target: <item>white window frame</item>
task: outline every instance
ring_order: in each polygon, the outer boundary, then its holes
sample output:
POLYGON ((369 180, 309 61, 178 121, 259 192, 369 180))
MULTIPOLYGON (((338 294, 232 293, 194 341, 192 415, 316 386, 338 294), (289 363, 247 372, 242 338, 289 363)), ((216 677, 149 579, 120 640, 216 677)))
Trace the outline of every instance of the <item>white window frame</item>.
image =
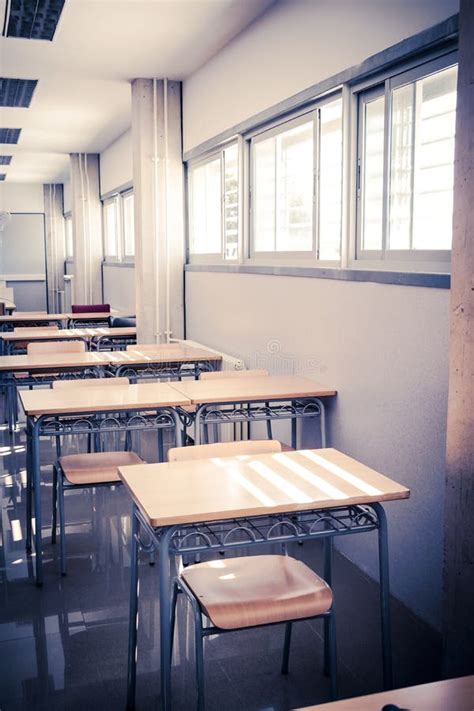
MULTIPOLYGON (((124 199, 134 194, 133 188, 107 196, 102 202, 103 247, 103 260, 105 264, 115 264, 120 263, 133 265, 135 261, 135 255, 126 254, 125 243, 124 199), (107 235, 107 230, 106 209, 109 204, 116 204, 117 233, 116 238, 116 243, 117 255, 107 254, 106 245, 108 244, 107 235)), ((134 248, 135 246, 135 238, 134 240, 134 248)))
POLYGON ((65 261, 73 261, 74 257, 74 248, 73 231, 72 214, 69 212, 64 215, 64 247, 65 261), (71 239, 70 244, 68 238, 68 225, 70 225, 71 231, 71 239), (68 248, 71 247, 71 249, 68 248))
MULTIPOLYGON (((249 263, 258 265, 269 264, 305 265, 332 267, 341 267, 341 256, 338 260, 319 259, 320 246, 320 222, 319 218, 320 210, 320 136, 321 126, 320 111, 322 107, 342 98, 341 126, 344 130, 344 104, 342 91, 338 89, 315 102, 303 112, 299 112, 277 123, 273 122, 271 126, 260 130, 247 137, 249 172, 248 190, 249 198, 247 237, 245 248, 245 256, 249 263), (255 185, 255 173, 254 146, 259 142, 285 132, 310 121, 313 123, 313 179, 312 192, 313 198, 312 221, 312 250, 302 251, 255 251, 254 246, 254 217, 253 213, 255 185)), ((344 172, 344 132, 343 130, 341 152, 341 192, 343 196, 344 172)), ((340 255, 343 251, 343 218, 344 208, 342 204, 341 212, 340 255)))
POLYGON ((234 264, 240 261, 242 246, 242 162, 241 158, 242 154, 241 141, 234 138, 198 159, 187 164, 186 176, 187 210, 187 263, 201 263, 208 264, 215 263, 234 264), (220 222, 221 226, 220 239, 220 251, 212 253, 191 252, 192 236, 193 193, 192 188, 192 174, 194 170, 217 160, 218 158, 220 162, 220 182, 221 186, 220 205, 220 222), (232 259, 225 256, 225 151, 234 146, 238 148, 238 196, 239 200, 238 209, 238 246, 236 258, 232 259))
POLYGON ((378 75, 374 80, 355 86, 352 91, 352 114, 351 119, 356 127, 356 136, 352 149, 352 161, 354 168, 352 197, 354 216, 354 231, 350 236, 351 240, 349 266, 353 268, 409 272, 419 271, 448 273, 450 269, 451 250, 417 250, 413 249, 399 250, 387 249, 389 223, 390 151, 391 147, 390 136, 392 101, 392 90, 456 65, 458 60, 457 49, 441 55, 428 57, 422 62, 412 62, 396 70, 378 75), (382 248, 378 250, 363 250, 361 246, 362 232, 361 221, 362 215, 363 157, 363 147, 364 129, 362 118, 365 97, 370 98, 377 95, 384 96, 385 101, 384 112, 384 146, 382 248))
POLYGON ((132 254, 128 254, 126 249, 125 228, 125 201, 132 197, 133 201, 134 215, 135 213, 135 206, 134 193, 133 189, 131 189, 120 193, 120 200, 121 240, 121 262, 134 264, 135 260, 135 252, 136 248, 135 235, 135 226, 134 229, 133 235, 134 253, 132 254))

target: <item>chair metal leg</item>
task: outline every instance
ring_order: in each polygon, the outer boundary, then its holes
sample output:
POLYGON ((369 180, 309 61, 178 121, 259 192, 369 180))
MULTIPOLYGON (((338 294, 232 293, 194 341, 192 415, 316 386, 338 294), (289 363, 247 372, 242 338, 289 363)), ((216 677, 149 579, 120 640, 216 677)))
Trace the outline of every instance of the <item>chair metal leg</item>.
MULTIPOLYGON (((331 588, 332 585, 332 544, 333 538, 329 536, 324 539, 324 579, 331 588)), ((324 621, 324 674, 328 677, 330 674, 329 644, 330 628, 330 618, 325 616, 324 621)))
POLYGON ((57 524, 58 491, 57 493, 58 481, 58 472, 55 464, 53 467, 53 480, 52 513, 52 524, 51 543, 54 544, 56 543, 57 524))
POLYGON ((58 481, 58 496, 59 510, 60 532, 60 553, 61 575, 65 576, 67 572, 66 547, 65 542, 65 525, 64 502, 64 496, 63 477, 62 472, 59 472, 58 481))
POLYGON ((285 634, 283 655, 281 671, 282 674, 288 674, 289 660, 291 639, 292 629, 292 621, 286 623, 285 630, 285 634))
POLYGON ((337 659, 336 636, 336 621, 334 603, 333 604, 332 611, 330 617, 328 619, 329 623, 328 630, 329 662, 330 678, 331 700, 337 700, 337 659))
POLYGON ((157 432, 158 444, 158 461, 160 462, 164 462, 164 449, 163 430, 158 428, 157 432))
POLYGON ((201 616, 200 611, 194 609, 195 641, 196 667, 197 699, 197 711, 204 711, 205 707, 205 699, 204 692, 205 688, 204 673, 204 655, 203 642, 204 640, 201 629, 201 616))
POLYGON ((173 584, 171 603, 171 611, 170 634, 170 663, 171 663, 173 652, 174 637, 175 633, 176 613, 177 602, 179 590, 179 586, 176 579, 173 584))

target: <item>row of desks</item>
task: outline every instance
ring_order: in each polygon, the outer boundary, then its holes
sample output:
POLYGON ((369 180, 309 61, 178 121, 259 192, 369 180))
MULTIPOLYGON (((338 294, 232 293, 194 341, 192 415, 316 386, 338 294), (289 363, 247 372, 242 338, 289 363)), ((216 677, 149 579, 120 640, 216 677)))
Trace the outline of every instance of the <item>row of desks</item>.
POLYGON ((20 346, 24 349, 27 343, 42 341, 60 341, 77 340, 85 342, 88 348, 99 350, 103 347, 114 347, 117 343, 121 344, 125 342, 132 343, 136 341, 137 331, 135 327, 112 327, 68 328, 60 329, 56 331, 46 332, 36 327, 31 327, 20 332, 10 331, 0 333, 0 339, 3 346, 0 351, 4 354, 14 354, 20 346))
POLYGON ((105 322, 109 323, 112 316, 119 316, 114 312, 104 312, 76 313, 68 312, 55 314, 40 311, 24 312, 20 311, 9 315, 0 315, 0 331, 4 331, 11 330, 15 327, 22 325, 52 325, 57 324, 61 327, 73 326, 75 323, 94 322, 105 322))
MULTIPOLYGON (((384 678, 387 688, 391 683, 391 660, 387 526, 381 502, 407 498, 410 490, 335 449, 323 448, 249 457, 223 458, 170 464, 162 463, 121 468, 120 475, 133 501, 133 517, 129 627, 128 703, 132 708, 135 691, 137 635, 139 553, 141 540, 149 551, 150 541, 159 553, 162 709, 170 708, 170 653, 171 557, 247 546, 323 539, 327 550, 325 575, 330 583, 330 545, 336 536, 377 531, 380 561, 380 591, 384 678)), ((32 544, 32 517, 34 512, 37 582, 42 583, 42 519, 41 514, 39 440, 42 436, 59 437, 77 432, 99 432, 118 429, 172 428, 176 435, 180 419, 194 409, 201 414, 204 423, 210 413, 221 419, 229 405, 228 418, 253 418, 258 421, 286 418, 323 417, 324 409, 321 398, 335 395, 335 391, 298 376, 261 376, 247 378, 110 386, 65 390, 21 391, 20 398, 27 417, 27 546, 32 544)))

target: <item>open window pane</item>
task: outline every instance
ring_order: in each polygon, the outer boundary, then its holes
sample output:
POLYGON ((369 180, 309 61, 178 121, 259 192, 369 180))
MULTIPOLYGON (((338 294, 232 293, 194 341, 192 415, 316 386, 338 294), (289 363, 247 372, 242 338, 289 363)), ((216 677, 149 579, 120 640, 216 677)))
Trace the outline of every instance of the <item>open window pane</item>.
POLYGON ((239 229, 239 198, 238 151, 238 146, 236 144, 224 150, 224 255, 226 259, 237 259, 238 255, 239 229))
POLYGON ((74 251, 73 250, 73 235, 72 222, 72 218, 68 216, 65 219, 65 252, 66 258, 73 258, 74 251))
POLYGON ((221 254, 221 229, 222 225, 221 214, 221 161, 220 157, 205 164, 192 169, 190 176, 191 204, 190 211, 190 252, 197 254, 221 254))
POLYGON ((258 252, 267 251, 311 251, 313 246, 313 157, 314 151, 313 120, 292 128, 275 136, 256 142, 254 146, 254 193, 255 197, 254 216, 254 250, 258 252))
POLYGON ((392 108, 391 141, 390 196, 389 205, 389 249, 409 249, 411 244, 412 192, 414 161, 413 129, 414 119, 414 106, 415 98, 414 85, 405 85, 393 91, 392 108))
POLYGON ((454 66, 420 80, 416 84, 417 105, 414 194, 413 235, 412 249, 450 250, 452 241, 453 191, 454 169, 454 148, 456 105, 457 67, 454 66))
POLYGON ((104 256, 106 257, 119 258, 119 228, 118 205, 117 200, 114 199, 104 204, 104 256))
POLYGON ((363 106, 364 110, 363 123, 364 130, 363 145, 363 174, 362 197, 362 236, 361 245, 363 250, 380 250, 382 246, 383 218, 383 197, 384 183, 383 179, 384 165, 384 124, 385 98, 381 96, 372 100, 367 101, 363 106))
POLYGON ((133 257, 135 253, 134 218, 134 195, 131 193, 123 197, 123 220, 124 242, 124 255, 128 257, 133 257))
POLYGON ((338 260, 340 256, 341 233, 342 193, 342 98, 321 107, 320 112, 320 162, 319 171, 320 175, 319 188, 319 258, 325 260, 338 260))

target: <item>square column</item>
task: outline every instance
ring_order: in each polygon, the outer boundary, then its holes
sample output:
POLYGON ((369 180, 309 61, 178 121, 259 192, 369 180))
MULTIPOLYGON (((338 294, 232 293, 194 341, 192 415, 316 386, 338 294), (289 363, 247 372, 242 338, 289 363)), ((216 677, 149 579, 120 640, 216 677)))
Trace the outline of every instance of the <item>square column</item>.
POLYGON ((184 184, 182 157, 181 114, 181 82, 154 79, 135 79, 132 83, 132 135, 135 225, 135 268, 137 329, 138 341, 144 343, 165 342, 172 338, 182 337, 184 328, 183 289, 184 241, 184 184))
POLYGON ((45 219, 46 261, 47 293, 47 301, 49 313, 60 312, 62 307, 60 292, 64 292, 65 237, 65 229, 63 211, 63 184, 43 184, 45 219))
POLYGON ((102 290, 102 276, 101 267, 103 256, 102 227, 99 174, 99 154, 70 154, 72 208, 74 263, 74 284, 73 303, 89 304, 102 303, 103 299, 102 290))

